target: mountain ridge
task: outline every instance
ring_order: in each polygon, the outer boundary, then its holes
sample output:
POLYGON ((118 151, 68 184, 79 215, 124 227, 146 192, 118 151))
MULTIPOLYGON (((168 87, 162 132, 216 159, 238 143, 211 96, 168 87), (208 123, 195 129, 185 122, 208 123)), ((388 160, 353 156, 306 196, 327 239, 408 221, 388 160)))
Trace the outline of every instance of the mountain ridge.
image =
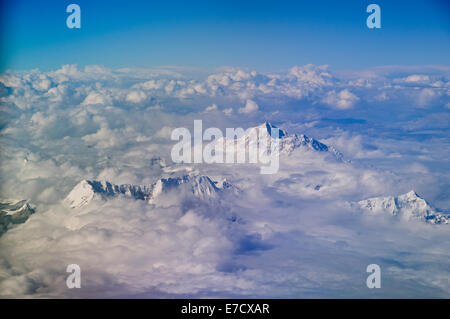
POLYGON ((286 131, 274 125, 270 121, 266 121, 259 125, 249 128, 241 135, 236 134, 233 138, 225 136, 217 139, 214 143, 223 144, 225 153, 229 149, 234 149, 236 143, 237 150, 253 151, 253 154, 257 154, 261 151, 261 141, 265 139, 264 142, 271 141, 271 143, 264 143, 262 147, 269 149, 273 140, 277 140, 279 146, 278 153, 289 155, 296 150, 305 150, 324 153, 328 153, 332 155, 339 161, 343 161, 344 157, 342 153, 332 146, 329 146, 315 139, 304 134, 290 134, 286 131), (274 129, 278 129, 278 134, 274 133, 275 137, 271 136, 274 129))
POLYGON ((219 181, 214 181, 207 176, 201 175, 183 175, 176 177, 166 177, 160 178, 152 184, 141 186, 143 185, 123 184, 117 185, 108 181, 86 180, 80 181, 71 191, 64 200, 64 203, 71 208, 80 208, 88 204, 95 199, 101 199, 105 200, 111 198, 121 196, 146 201, 151 204, 155 204, 159 196, 167 193, 172 190, 177 190, 185 185, 185 189, 194 197, 204 200, 217 197, 218 193, 230 189, 237 189, 225 180, 219 181))
POLYGON ((427 201, 421 197, 413 190, 397 196, 375 197, 356 202, 361 208, 374 214, 387 213, 405 220, 419 220, 433 224, 450 224, 450 216, 436 211, 435 209, 431 207, 427 201))

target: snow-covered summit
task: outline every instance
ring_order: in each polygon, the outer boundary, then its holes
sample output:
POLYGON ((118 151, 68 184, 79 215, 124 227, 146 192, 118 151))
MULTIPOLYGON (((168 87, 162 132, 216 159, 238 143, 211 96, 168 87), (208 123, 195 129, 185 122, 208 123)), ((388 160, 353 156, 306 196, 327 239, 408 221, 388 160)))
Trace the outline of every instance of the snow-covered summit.
POLYGON ((128 184, 116 185, 106 181, 99 181, 83 180, 76 185, 65 199, 65 202, 72 208, 76 208, 84 206, 94 199, 99 198, 103 199, 120 195, 122 195, 142 200, 148 200, 152 194, 150 186, 141 186, 128 184))
POLYGON ((421 220, 428 223, 439 224, 448 224, 450 220, 448 215, 437 212, 421 197, 413 190, 409 192, 395 197, 391 196, 387 197, 379 197, 363 200, 358 203, 360 207, 372 213, 388 213, 405 220, 421 220))
POLYGON ((92 200, 99 199, 106 199, 121 196, 129 197, 134 199, 147 201, 150 203, 156 203, 157 199, 160 195, 165 194, 173 190, 181 192, 186 192, 197 198, 204 200, 212 198, 216 198, 218 193, 229 188, 229 182, 223 181, 222 183, 211 180, 208 176, 196 175, 182 175, 184 176, 161 178, 151 184, 143 186, 127 184, 118 185, 105 181, 101 181, 83 180, 76 185, 64 200, 65 204, 72 208, 79 208, 89 204, 92 200))
POLYGON ((326 145, 315 139, 302 134, 288 134, 288 132, 266 121, 265 123, 249 129, 246 134, 238 139, 238 145, 247 142, 252 135, 259 133, 261 138, 269 138, 267 137, 278 139, 280 153, 290 154, 297 149, 305 149, 320 152, 329 152, 339 159, 343 159, 343 155, 337 150, 334 147, 326 145), (277 134, 274 129, 278 130, 277 134), (273 131, 274 138, 272 135, 273 131))
POLYGON ((267 121, 264 123, 262 123, 262 124, 255 127, 253 127, 249 129, 249 133, 255 131, 259 132, 260 131, 264 133, 264 134, 271 135, 273 130, 274 132, 275 138, 279 138, 280 139, 288 135, 286 131, 274 125, 267 121), (275 129, 279 130, 278 131, 278 134, 275 133, 275 129))

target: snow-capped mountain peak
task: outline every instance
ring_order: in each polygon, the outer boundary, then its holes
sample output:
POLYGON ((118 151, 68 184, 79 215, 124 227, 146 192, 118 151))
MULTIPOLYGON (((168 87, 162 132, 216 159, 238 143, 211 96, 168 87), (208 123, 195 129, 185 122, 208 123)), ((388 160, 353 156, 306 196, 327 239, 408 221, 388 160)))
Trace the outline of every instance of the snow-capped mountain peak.
POLYGON ((97 181, 83 180, 75 186, 66 198, 65 201, 71 208, 81 207, 87 204, 96 198, 102 198, 113 197, 119 195, 123 195, 137 199, 146 200, 151 196, 151 188, 147 186, 143 186, 127 184, 117 185, 111 183, 107 181, 97 181))
POLYGON ((199 199, 206 200, 217 197, 217 194, 232 187, 229 184, 217 186, 217 182, 211 180, 208 176, 196 175, 182 175, 184 176, 161 178, 151 184, 143 186, 127 184, 117 185, 106 181, 84 180, 78 183, 72 190, 65 199, 64 203, 71 208, 79 208, 89 204, 92 200, 99 199, 106 200, 106 199, 120 196, 147 201, 152 204, 156 203, 159 196, 167 193, 173 190, 184 191, 199 199))
POLYGON ((272 136, 272 133, 273 129, 277 129, 278 131, 278 136, 275 136, 275 138, 280 138, 280 139, 288 135, 287 132, 281 129, 276 126, 271 124, 270 122, 266 121, 266 122, 258 126, 252 128, 251 130, 255 130, 256 129, 261 132, 262 131, 266 133, 268 134, 266 135, 272 136))
POLYGON ((399 195, 399 198, 403 198, 402 199, 411 201, 413 200, 420 199, 424 201, 414 190, 412 190, 402 195, 399 195))
POLYGON ((155 183, 151 186, 152 190, 149 200, 150 203, 155 203, 159 195, 166 193, 174 189, 178 189, 183 188, 193 195, 195 197, 205 200, 211 198, 215 198, 217 194, 220 190, 216 187, 215 183, 207 176, 187 175, 183 175, 185 176, 177 177, 161 178, 155 183))
POLYGON ((428 203, 413 190, 412 190, 407 193, 397 196, 379 197, 363 200, 358 203, 361 208, 375 214, 380 213, 388 213, 405 220, 421 220, 429 223, 438 224, 448 224, 450 220, 448 215, 436 212, 428 203))
POLYGON ((313 138, 307 136, 303 134, 288 134, 288 132, 279 128, 267 121, 266 122, 254 128, 255 129, 264 130, 270 136, 273 129, 275 128, 279 130, 278 137, 279 139, 280 153, 284 153, 289 154, 297 149, 305 149, 320 152, 329 152, 334 155, 338 159, 342 159, 343 157, 342 153, 341 153, 333 147, 325 144, 313 138))
POLYGON ((261 139, 273 140, 276 139, 278 143, 280 154, 290 154, 297 149, 321 152, 329 152, 339 160, 342 160, 343 156, 340 152, 333 147, 324 144, 315 139, 302 134, 288 134, 288 132, 274 125, 271 122, 267 121, 257 126, 247 129, 244 134, 235 138, 221 138, 217 140, 217 143, 225 143, 226 149, 234 148, 235 142, 238 149, 248 149, 249 150, 255 148, 258 150, 260 146, 261 139), (272 133, 274 129, 278 129, 278 134, 274 133, 275 137, 272 137, 272 133))

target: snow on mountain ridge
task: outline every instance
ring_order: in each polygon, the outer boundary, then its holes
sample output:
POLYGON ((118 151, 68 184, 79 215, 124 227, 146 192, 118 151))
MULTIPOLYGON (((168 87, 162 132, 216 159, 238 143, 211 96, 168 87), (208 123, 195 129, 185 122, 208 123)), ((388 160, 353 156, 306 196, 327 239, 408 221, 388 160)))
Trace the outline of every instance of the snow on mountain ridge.
POLYGON ((413 190, 409 192, 398 196, 378 197, 366 199, 358 202, 359 206, 364 209, 376 214, 381 213, 388 213, 394 216, 398 216, 403 219, 408 220, 420 220, 434 224, 449 224, 450 220, 448 215, 437 212, 421 197, 413 190))
POLYGON ((64 201, 72 208, 81 207, 87 204, 96 198, 102 198, 113 197, 119 195, 123 195, 137 199, 146 200, 151 196, 151 189, 145 185, 144 187, 129 184, 117 185, 111 183, 107 181, 97 181, 83 180, 74 187, 64 201))
POLYGON ((218 182, 213 181, 207 176, 197 176, 185 175, 178 177, 161 178, 152 184, 143 186, 127 184, 117 185, 111 183, 107 181, 84 180, 76 185, 64 200, 65 204, 72 208, 79 208, 89 204, 92 200, 99 199, 106 199, 121 196, 147 201, 153 204, 160 195, 186 185, 188 191, 195 197, 204 200, 211 198, 216 198, 217 193, 230 187, 228 182, 224 181, 222 185, 217 185, 218 182))
POLYGON ((218 139, 217 142, 222 144, 225 140, 226 149, 233 148, 235 141, 238 149, 246 149, 246 147, 259 149, 260 145, 260 140, 265 138, 268 140, 277 139, 279 144, 279 150, 280 154, 283 153, 288 155, 297 149, 306 149, 321 152, 328 152, 334 155, 339 160, 343 159, 343 154, 333 147, 326 145, 315 139, 302 134, 288 134, 288 132, 266 121, 266 122, 254 127, 248 129, 243 136, 239 136, 235 139, 225 138, 218 139), (273 129, 278 129, 278 136, 272 137, 272 133, 273 129), (255 140, 256 136, 260 139, 255 140))
POLYGON ((271 136, 272 129, 277 128, 279 131, 277 139, 279 137, 280 152, 289 154, 296 149, 304 147, 308 148, 308 149, 320 152, 330 152, 339 159, 342 159, 343 155, 338 151, 334 147, 326 145, 315 139, 307 136, 303 134, 290 134, 286 131, 281 129, 267 121, 266 122, 252 129, 263 129, 265 133, 269 136, 271 136))

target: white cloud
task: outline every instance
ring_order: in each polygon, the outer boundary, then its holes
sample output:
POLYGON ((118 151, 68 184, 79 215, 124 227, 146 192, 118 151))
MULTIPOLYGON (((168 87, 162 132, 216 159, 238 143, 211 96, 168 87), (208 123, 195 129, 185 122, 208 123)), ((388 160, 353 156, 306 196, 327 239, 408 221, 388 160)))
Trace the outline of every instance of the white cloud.
POLYGON ((160 129, 159 129, 155 135, 155 137, 166 139, 170 139, 172 132, 174 129, 174 128, 166 126, 165 126, 160 129))
POLYGON ((61 68, 61 69, 55 71, 55 74, 62 74, 72 76, 78 76, 80 72, 79 71, 77 65, 63 65, 61 68))
POLYGON ((111 104, 112 102, 110 101, 112 101, 110 97, 103 94, 99 92, 90 92, 87 97, 83 100, 82 105, 94 105, 98 104, 102 105, 107 104, 111 104))
POLYGON ((144 92, 140 91, 132 91, 126 96, 126 100, 129 102, 134 103, 140 103, 146 100, 147 99, 147 95, 144 92))
POLYGON ((357 102, 360 100, 357 96, 352 93, 347 89, 343 89, 338 94, 335 90, 328 92, 327 96, 325 97, 323 101, 333 107, 335 107, 339 109, 347 109, 352 108, 355 104, 357 102))
POLYGON ((438 93, 437 92, 430 88, 425 88, 421 90, 417 97, 416 105, 418 105, 420 107, 427 107, 434 102, 438 95, 438 93))
POLYGON ((217 111, 218 109, 218 108, 217 104, 213 104, 205 108, 205 112, 217 111))
POLYGON ((251 100, 247 100, 245 106, 241 108, 238 109, 238 113, 244 114, 248 114, 256 112, 259 108, 259 107, 255 102, 251 100))
POLYGON ((225 115, 230 116, 232 114, 233 110, 232 108, 226 108, 228 109, 224 109, 223 112, 225 115))
POLYGON ((380 262, 385 277, 382 297, 447 297, 450 291, 445 256, 449 255, 448 229, 413 223, 406 225, 378 218, 362 217, 344 205, 345 201, 384 195, 397 195, 412 188, 443 210, 450 205, 448 190, 450 174, 444 169, 450 148, 448 137, 448 71, 403 70, 401 74, 430 76, 429 83, 443 82, 432 88, 425 83, 397 81, 398 72, 373 71, 348 77, 333 73, 324 66, 309 65, 274 74, 240 69, 225 68, 208 75, 183 73, 182 69, 132 69, 112 70, 92 65, 81 70, 75 66, 66 66, 54 72, 11 72, 1 75, 0 137, 2 144, 0 175, 1 197, 25 198, 37 205, 37 211, 27 222, 11 229, 1 237, 0 262, 0 295, 36 297, 101 297, 166 296, 221 297, 225 296, 276 297, 374 297, 365 287, 365 265, 380 262), (194 119, 204 119, 204 127, 247 127, 261 124, 266 118, 291 133, 304 133, 340 150, 350 162, 339 162, 319 152, 299 151, 281 159, 279 174, 263 177, 253 165, 172 165, 169 154, 173 143, 169 138, 173 127, 191 127, 194 119), (151 185, 156 179, 184 173, 209 175, 218 181, 224 179, 240 188, 238 194, 207 203, 196 201, 174 191, 165 198, 165 207, 124 198, 98 202, 78 211, 62 206, 61 201, 80 180, 87 179, 109 180, 119 184, 151 185), (65 289, 65 267, 70 263, 80 263, 84 288, 76 291, 65 289), (155 104, 130 107, 130 103, 152 102, 154 96, 155 104), (231 116, 234 110, 253 117, 231 116), (428 107, 426 111, 412 107, 418 103, 428 107), (248 99, 243 107, 241 96, 248 99), (341 109, 347 110, 343 119, 341 109), (324 102, 334 107, 323 107, 324 102))
POLYGON ((294 78, 300 82, 309 83, 310 85, 319 86, 331 84, 329 83, 332 78, 331 74, 327 72, 328 66, 326 65, 321 66, 317 66, 310 64, 303 66, 296 66, 290 69, 289 74, 288 72, 288 77, 294 78))
POLYGON ((415 83, 428 82, 430 79, 430 77, 426 75, 410 75, 403 79, 401 79, 405 82, 410 83, 415 83))

